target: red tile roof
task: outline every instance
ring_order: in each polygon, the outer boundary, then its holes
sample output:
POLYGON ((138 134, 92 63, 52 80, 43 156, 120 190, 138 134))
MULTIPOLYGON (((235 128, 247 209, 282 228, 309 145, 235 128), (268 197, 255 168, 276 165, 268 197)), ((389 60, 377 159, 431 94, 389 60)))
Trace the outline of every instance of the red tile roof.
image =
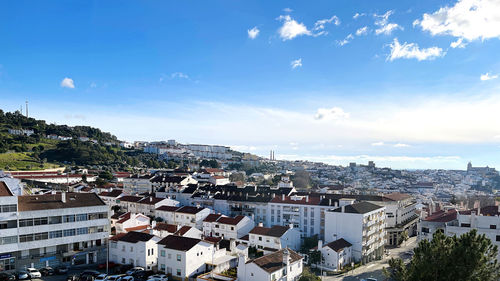
POLYGON ((150 225, 141 225, 139 226, 132 227, 128 228, 125 228, 125 231, 129 232, 132 231, 137 231, 144 230, 150 227, 150 225))
POLYGON ((163 205, 165 206, 161 206, 155 209, 158 211, 161 211, 174 212, 178 209, 180 208, 178 207, 171 206, 167 206, 163 205))
POLYGON ((204 222, 214 222, 218 220, 216 219, 218 219, 223 215, 217 214, 211 214, 207 216, 204 220, 204 222))
POLYGON ((192 227, 188 226, 184 226, 180 228, 174 235, 182 236, 189 231, 192 227))
POLYGON ((154 226, 154 230, 162 231, 166 231, 170 233, 175 233, 177 230, 178 226, 176 225, 164 223, 157 223, 155 227, 154 226))
POLYGON ((430 215, 424 219, 425 221, 434 222, 449 222, 456 219, 457 217, 457 211, 454 209, 452 209, 447 212, 441 210, 431 215, 430 215))
POLYGON ((217 221, 218 223, 230 225, 237 225, 241 220, 245 218, 245 216, 241 215, 240 215, 233 218, 229 217, 220 217, 217 221))
POLYGON ((264 227, 255 227, 248 233, 253 234, 268 236, 275 237, 280 237, 289 230, 289 227, 275 225, 270 228, 264 227))
POLYGON ((119 223, 123 223, 131 218, 131 213, 129 212, 126 213, 120 216, 118 221, 116 222, 119 223))

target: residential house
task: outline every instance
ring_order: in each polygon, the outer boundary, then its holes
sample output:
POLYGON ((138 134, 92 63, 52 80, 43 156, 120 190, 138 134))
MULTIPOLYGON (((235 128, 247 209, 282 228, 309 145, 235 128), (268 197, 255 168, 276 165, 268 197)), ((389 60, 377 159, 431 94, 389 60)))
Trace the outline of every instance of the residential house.
POLYGON ((281 226, 276 225, 269 228, 259 225, 251 230, 249 233, 249 246, 255 247, 259 250, 263 251, 265 254, 269 253, 286 248, 290 248, 295 250, 299 249, 301 241, 300 236, 300 232, 291 225, 289 227, 281 226))
POLYGON ((131 231, 131 232, 116 235, 110 239, 110 261, 120 264, 129 264, 135 266, 139 266, 149 270, 153 269, 157 264, 158 255, 157 246, 157 242, 161 239, 148 233, 131 231))
POLYGON ((205 236, 220 237, 226 239, 235 239, 240 238, 249 233, 249 231, 253 229, 255 225, 254 221, 248 217, 242 215, 234 217, 228 217, 216 214, 211 214, 207 216, 203 222, 203 232, 205 236))
POLYGON ((303 257, 291 249, 286 248, 270 254, 248 261, 245 260, 244 256, 241 256, 238 265, 237 276, 238 274, 238 280, 251 281, 297 281, 301 276, 303 269, 303 257))

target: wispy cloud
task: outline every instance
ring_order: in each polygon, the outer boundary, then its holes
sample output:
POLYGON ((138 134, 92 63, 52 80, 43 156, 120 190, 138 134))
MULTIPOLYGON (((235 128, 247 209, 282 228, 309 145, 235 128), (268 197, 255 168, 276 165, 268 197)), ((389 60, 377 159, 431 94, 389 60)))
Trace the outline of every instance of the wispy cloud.
POLYGON ((354 38, 355 37, 351 34, 350 34, 346 36, 343 40, 337 41, 337 44, 341 46, 343 46, 351 42, 354 38))
POLYGON ((64 88, 69 88, 74 89, 75 87, 73 79, 67 77, 65 78, 61 81, 60 86, 64 88))
POLYGON ((497 74, 490 74, 489 72, 484 74, 483 73, 480 77, 480 80, 483 81, 491 80, 496 79, 500 76, 497 74))
POLYGON ((257 27, 253 27, 252 29, 247 30, 248 36, 250 39, 254 39, 259 35, 260 31, 257 27))
POLYGON ((292 69, 295 69, 299 67, 302 67, 302 60, 300 57, 299 59, 293 60, 290 64, 292 69))
POLYGON ((362 27, 358 29, 357 29, 355 34, 358 36, 366 35, 368 32, 368 27, 366 26, 362 27))
POLYGON ((384 146, 384 142, 375 142, 370 144, 373 146, 384 146))
POLYGON ((388 35, 392 34, 392 32, 399 29, 399 30, 403 30, 403 28, 399 25, 395 23, 390 23, 389 21, 389 17, 393 14, 393 10, 388 10, 385 14, 381 15, 374 14, 375 19, 376 17, 375 24, 379 28, 375 29, 375 34, 378 35, 383 34, 388 35))
POLYGON ((286 13, 290 13, 294 11, 290 8, 285 8, 282 10, 286 13))
POLYGON ((334 15, 331 17, 332 18, 319 20, 315 22, 313 30, 316 31, 318 31, 318 33, 314 34, 317 36, 322 35, 327 33, 328 32, 324 31, 325 27, 325 24, 329 24, 332 23, 337 26, 341 23, 339 18, 335 15, 334 15))
POLYGON ((356 19, 363 16, 367 16, 366 15, 365 13, 356 13, 353 15, 353 19, 356 19))
POLYGON ((332 108, 319 108, 314 116, 315 120, 340 120, 349 118, 350 115, 341 108, 339 107, 334 107, 332 108))
POLYGON ((409 43, 405 42, 401 45, 396 37, 393 42, 389 45, 391 49, 391 53, 387 57, 387 61, 392 61, 398 59, 417 59, 418 61, 429 60, 435 59, 435 58, 444 56, 445 52, 441 48, 435 47, 425 48, 421 48, 415 43, 409 43))
POLYGON ((401 143, 394 144, 394 147, 399 148, 403 148, 410 147, 410 145, 402 143, 401 143))
POLYGON ((465 46, 464 40, 470 41, 479 40, 483 40, 494 38, 500 38, 500 17, 497 15, 500 10, 500 1, 496 0, 459 0, 452 6, 443 7, 433 13, 427 13, 423 14, 422 18, 414 21, 413 25, 421 27, 423 31, 428 31, 432 35, 450 35, 459 39, 452 43, 451 47, 456 47, 465 46))

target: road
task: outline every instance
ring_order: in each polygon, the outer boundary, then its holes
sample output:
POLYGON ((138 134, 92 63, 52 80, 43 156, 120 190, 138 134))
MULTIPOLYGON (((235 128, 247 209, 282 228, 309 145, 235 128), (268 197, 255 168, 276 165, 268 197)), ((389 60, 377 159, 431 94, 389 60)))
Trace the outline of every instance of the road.
POLYGON ((357 281, 368 278, 374 278, 380 281, 385 280, 385 276, 383 275, 382 270, 384 267, 388 267, 388 259, 398 257, 405 259, 409 259, 411 257, 403 253, 414 249, 417 246, 416 237, 411 237, 402 247, 390 249, 389 252, 389 256, 383 257, 385 258, 379 261, 375 261, 363 266, 356 269, 346 274, 338 276, 324 276, 322 280, 327 281, 357 281))

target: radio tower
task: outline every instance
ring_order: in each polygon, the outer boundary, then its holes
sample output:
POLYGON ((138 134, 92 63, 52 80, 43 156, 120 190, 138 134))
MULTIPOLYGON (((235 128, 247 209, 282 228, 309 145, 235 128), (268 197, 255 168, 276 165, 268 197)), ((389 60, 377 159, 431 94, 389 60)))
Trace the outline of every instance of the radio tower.
POLYGON ((28 100, 26 100, 26 104, 25 108, 26 112, 26 117, 28 118, 29 117, 28 112, 28 100))

